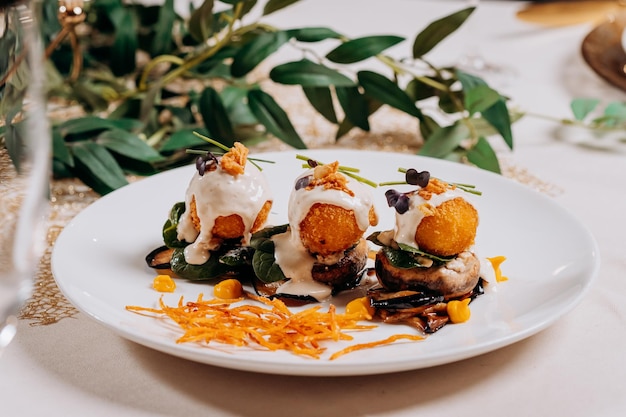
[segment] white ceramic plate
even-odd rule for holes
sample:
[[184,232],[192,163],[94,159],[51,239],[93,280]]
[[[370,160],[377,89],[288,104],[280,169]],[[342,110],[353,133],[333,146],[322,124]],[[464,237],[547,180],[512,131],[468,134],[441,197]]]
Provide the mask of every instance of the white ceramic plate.
[[[144,257],[151,250],[162,244],[161,229],[172,205],[182,199],[194,167],[185,167],[151,177],[125,187],[100,199],[76,216],[57,239],[52,258],[52,269],[58,285],[67,298],[80,310],[124,337],[138,343],[182,358],[223,367],[266,373],[327,376],[383,373],[422,368],[456,361],[492,351],[530,336],[552,324],[579,302],[589,287],[599,268],[598,249],[592,236],[575,218],[549,198],[503,177],[459,164],[411,155],[347,150],[309,150],[306,155],[324,162],[339,160],[341,164],[360,168],[364,177],[378,182],[403,179],[397,167],[429,170],[432,175],[448,181],[475,184],[484,194],[480,197],[470,197],[480,212],[480,224],[475,249],[483,257],[502,255],[508,257],[502,268],[509,281],[495,285],[473,303],[471,321],[446,327],[421,342],[398,342],[392,345],[355,352],[331,361],[327,357],[347,345],[342,343],[328,343],[327,355],[317,360],[286,353],[214,345],[178,344],[174,342],[180,334],[176,327],[163,321],[138,315],[125,310],[126,305],[155,306],[161,294],[150,288],[155,273],[144,265]],[[287,200],[295,177],[302,171],[301,162],[295,158],[295,151],[255,155],[277,163],[264,165],[264,171],[272,185],[275,201],[269,224],[285,224]],[[212,297],[212,285],[178,280],[176,293],[165,295],[164,301],[173,306],[181,295],[193,301],[201,291],[207,299]],[[412,332],[407,326],[381,325],[373,331],[356,334],[353,343],[380,340],[392,334]],[[393,228],[393,210],[388,208],[384,196],[385,188],[373,189],[381,222],[370,231]]]

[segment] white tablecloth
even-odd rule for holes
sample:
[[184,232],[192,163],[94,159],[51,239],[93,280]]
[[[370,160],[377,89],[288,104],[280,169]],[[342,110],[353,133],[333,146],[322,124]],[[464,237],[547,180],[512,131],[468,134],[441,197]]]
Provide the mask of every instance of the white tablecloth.
[[[553,198],[587,225],[599,243],[602,261],[599,276],[583,301],[554,325],[536,335],[508,347],[464,361],[421,370],[384,375],[328,378],[290,377],[240,372],[196,363],[163,354],[125,340],[83,314],[45,326],[30,326],[27,321],[21,321],[16,338],[0,359],[0,415],[5,416],[328,416],[500,416],[626,416],[626,295],[625,221],[626,201],[619,193],[626,183],[624,149],[616,144],[602,150],[579,144],[556,123],[529,116],[514,125],[516,147],[512,154],[501,148],[503,158],[538,177],[558,190]],[[464,49],[474,44],[483,56],[512,70],[507,76],[493,78],[493,86],[510,95],[519,108],[554,117],[570,117],[569,102],[576,97],[596,97],[605,101],[626,99],[626,94],[606,83],[585,64],[580,53],[581,40],[593,27],[589,24],[557,28],[541,28],[515,19],[515,12],[524,3],[484,1],[470,23],[435,49],[430,60],[439,64],[455,62]],[[329,25],[353,37],[366,34],[401,34],[411,39],[429,21],[464,7],[464,1],[368,0],[307,0],[271,16],[267,21],[281,27]]]

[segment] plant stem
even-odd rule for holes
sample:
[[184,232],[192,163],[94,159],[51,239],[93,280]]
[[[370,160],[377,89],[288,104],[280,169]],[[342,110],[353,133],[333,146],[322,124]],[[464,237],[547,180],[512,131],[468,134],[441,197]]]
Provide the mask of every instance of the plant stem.
[[423,83],[441,91],[447,91],[449,87],[432,79],[431,78],[416,74],[411,71],[405,66],[399,62],[392,58],[384,55],[377,55],[376,58],[382,63],[388,66],[395,73],[401,75],[409,75]]
[[573,126],[587,129],[596,131],[605,132],[624,131],[624,125],[609,126],[600,124],[591,124],[581,120],[561,118],[556,117],[543,114],[536,113],[524,111],[516,113],[523,117],[523,116],[532,117],[557,123],[566,126]]

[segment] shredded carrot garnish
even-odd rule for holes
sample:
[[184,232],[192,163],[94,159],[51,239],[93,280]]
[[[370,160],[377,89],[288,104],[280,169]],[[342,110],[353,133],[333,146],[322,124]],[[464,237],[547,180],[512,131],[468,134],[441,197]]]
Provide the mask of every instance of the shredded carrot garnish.
[[352,352],[365,349],[373,348],[378,346],[387,345],[401,339],[405,339],[415,341],[419,341],[424,339],[424,337],[418,335],[404,334],[395,334],[385,339],[373,342],[359,344],[353,345],[336,352],[330,356],[329,360],[333,360],[339,357]]
[[261,304],[247,304],[235,305],[245,298],[222,300],[203,300],[201,293],[196,302],[185,302],[181,296],[177,306],[167,306],[161,297],[159,301],[159,308],[150,308],[137,306],[126,306],[127,310],[141,314],[146,314],[157,317],[170,317],[183,331],[183,335],[177,339],[177,343],[194,342],[207,343],[220,343],[235,346],[245,346],[262,348],[272,351],[283,350],[317,359],[326,349],[321,343],[327,341],[354,340],[346,331],[360,331],[374,329],[375,325],[359,324],[359,318],[355,315],[337,313],[334,305],[330,305],[327,312],[321,311],[320,305],[297,312],[290,311],[284,303],[277,299],[270,299],[245,292],[245,297]]

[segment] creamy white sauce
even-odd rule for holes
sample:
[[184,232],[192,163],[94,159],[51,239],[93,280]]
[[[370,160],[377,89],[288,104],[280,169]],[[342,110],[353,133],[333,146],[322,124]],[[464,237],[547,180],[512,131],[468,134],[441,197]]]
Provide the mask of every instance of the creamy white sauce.
[[461,191],[457,189],[447,189],[444,193],[438,194],[433,194],[428,201],[415,192],[409,194],[409,210],[402,214],[396,213],[396,224],[394,230],[394,239],[396,242],[408,245],[417,248],[418,246],[415,240],[415,235],[417,228],[425,216],[422,205],[426,205],[435,208],[445,202],[461,196]]
[[[202,264],[210,258],[210,251],[218,248],[221,242],[213,237],[212,231],[217,217],[235,214],[240,216],[244,224],[244,233],[241,244],[248,244],[251,234],[251,229],[255,220],[266,201],[271,201],[272,197],[269,185],[259,169],[248,162],[243,174],[235,176],[225,172],[219,167],[213,171],[207,171],[202,177],[196,172],[192,178],[187,189],[185,198],[186,210],[181,216],[177,230],[178,234],[178,239],[193,243],[185,247],[185,259],[190,264]],[[200,220],[201,230],[197,231],[193,224],[190,210],[191,200],[195,197],[197,215]]]
[[299,179],[313,174],[313,168],[305,172],[295,180],[288,204],[288,219],[290,227],[288,232],[271,237],[275,245],[275,259],[286,277],[291,279],[277,289],[277,293],[305,296],[309,295],[320,301],[330,297],[332,289],[330,285],[325,284],[312,280],[312,268],[317,259],[307,251],[301,241],[299,225],[304,219],[313,205],[317,203],[334,205],[354,212],[358,227],[364,232],[370,225],[369,214],[373,204],[372,193],[363,184],[349,177],[347,186],[355,195],[351,196],[345,192],[334,189],[324,189],[322,185],[311,189],[302,188],[296,191],[295,184]]
[[[326,189],[322,186],[315,187],[309,190],[304,187],[298,190],[294,187],[289,199],[288,208],[288,219],[293,233],[299,237],[300,230],[299,226],[306,216],[313,205],[317,203],[328,204],[334,205],[354,212],[356,221],[359,228],[364,232],[370,225],[369,216],[370,208],[373,207],[373,198],[371,193],[367,186],[350,177],[346,177],[348,181],[347,188],[354,192],[354,197],[343,191],[335,189]],[[296,183],[301,178],[312,175],[314,170],[310,169],[305,172],[296,179]]]
[[275,246],[275,250],[274,254],[276,263],[279,265],[283,273],[289,280],[278,288],[276,292],[282,294],[287,294],[301,296],[305,296],[309,295],[313,297],[318,301],[322,301],[331,295],[331,286],[314,281],[312,277],[312,268],[317,259],[309,253],[303,245],[298,235],[291,233],[291,229],[286,232],[272,237]]

